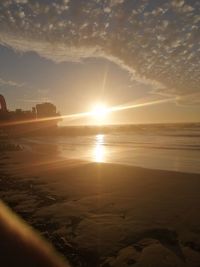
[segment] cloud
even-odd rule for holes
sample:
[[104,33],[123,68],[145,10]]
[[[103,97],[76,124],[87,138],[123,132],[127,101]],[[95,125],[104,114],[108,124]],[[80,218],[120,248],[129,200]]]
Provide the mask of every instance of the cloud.
[[18,3],[19,4],[27,4],[28,2],[28,0],[15,0],[14,2]]
[[197,107],[200,103],[200,92],[197,92],[197,93],[182,95],[183,96],[178,96],[176,99],[176,103],[179,105],[183,106],[190,105],[197,105]]
[[68,61],[79,61],[91,57],[104,57],[114,62],[130,72],[133,79],[155,86],[153,92],[165,96],[169,95],[180,96],[199,93],[200,75],[200,4],[198,0],[188,1],[180,0],[156,1],[138,0],[134,1],[114,0],[101,1],[97,0],[82,1],[78,0],[54,0],[50,6],[48,1],[7,0],[0,2],[0,44],[8,46],[20,52],[34,51],[41,56],[57,62]]
[[124,0],[110,0],[110,5],[113,6],[118,5],[124,3]]
[[178,7],[178,8],[183,6],[185,2],[184,0],[173,0],[172,2],[172,6],[177,7]]
[[19,88],[24,87],[25,84],[23,83],[19,83],[15,81],[10,80],[6,80],[2,78],[0,78],[0,86],[4,86],[17,87]]
[[37,96],[37,100],[29,99],[25,94],[25,99],[17,99],[17,101],[26,102],[34,102],[32,103],[38,102],[42,102],[49,101],[49,98],[47,96],[49,92],[49,89],[45,88],[39,88],[39,89],[29,85],[25,83],[22,83],[11,80],[6,80],[0,77],[0,87],[11,87],[21,89],[21,88],[26,89],[27,94],[28,93],[31,92],[35,92]]

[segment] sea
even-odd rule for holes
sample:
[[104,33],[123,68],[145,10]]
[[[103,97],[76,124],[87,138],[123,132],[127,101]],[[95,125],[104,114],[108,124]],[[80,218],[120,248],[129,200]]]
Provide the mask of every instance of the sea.
[[66,159],[82,160],[89,162],[122,164],[154,169],[167,170],[192,173],[200,173],[200,123],[191,123],[189,124],[155,124],[131,126],[127,128],[122,126],[111,131],[100,131],[96,134],[86,134],[82,135],[77,134],[73,135],[64,134],[55,136],[35,137],[23,139],[26,146],[33,144],[43,144],[51,146],[56,146],[58,155]]

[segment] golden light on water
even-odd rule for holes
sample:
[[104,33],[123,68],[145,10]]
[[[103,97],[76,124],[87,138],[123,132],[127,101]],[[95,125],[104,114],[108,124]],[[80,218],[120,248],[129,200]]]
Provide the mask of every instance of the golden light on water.
[[104,139],[104,135],[100,134],[97,134],[95,140],[95,144],[93,152],[93,158],[94,162],[99,162],[97,163],[105,162],[105,154]]

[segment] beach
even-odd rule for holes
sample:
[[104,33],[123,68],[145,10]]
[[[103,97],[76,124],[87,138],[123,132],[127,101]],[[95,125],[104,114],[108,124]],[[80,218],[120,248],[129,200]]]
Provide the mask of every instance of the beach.
[[100,266],[104,267],[143,266],[199,266],[200,260],[200,216],[198,210],[200,203],[200,174],[185,173],[170,171],[148,169],[118,164],[102,163],[94,163],[78,160],[67,159],[58,155],[54,146],[45,147],[38,143],[32,150],[4,151],[1,155],[0,184],[0,198],[29,224],[40,232],[39,233],[53,244],[57,250],[67,258],[73,266]]
[[1,0],[0,6],[0,267],[200,267],[200,45],[200,0],[86,0]]

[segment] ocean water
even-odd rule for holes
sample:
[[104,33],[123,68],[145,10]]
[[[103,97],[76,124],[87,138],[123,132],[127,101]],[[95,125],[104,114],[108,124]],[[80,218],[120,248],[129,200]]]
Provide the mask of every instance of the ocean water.
[[97,162],[116,163],[143,167],[147,168],[177,171],[195,173],[200,173],[200,124],[173,124],[169,125],[143,125],[126,129],[121,128],[111,133],[101,133],[94,135],[77,136],[73,137],[68,135],[52,137],[39,137],[27,140],[30,142],[56,146],[59,154],[67,159],[74,159],[83,160],[91,162]]

